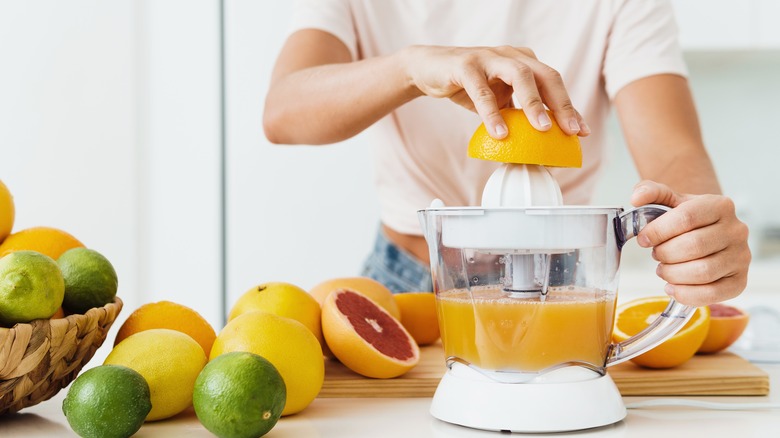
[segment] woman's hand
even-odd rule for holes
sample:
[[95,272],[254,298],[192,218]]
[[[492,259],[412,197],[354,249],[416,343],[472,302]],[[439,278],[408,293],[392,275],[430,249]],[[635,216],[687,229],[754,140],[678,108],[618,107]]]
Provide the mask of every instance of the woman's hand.
[[677,194],[665,185],[649,181],[642,181],[635,188],[630,202],[635,206],[654,203],[674,208],[647,225],[636,237],[640,246],[653,248],[653,258],[660,262],[657,269],[657,275],[667,282],[665,292],[683,304],[701,306],[723,301],[739,295],[746,286],[748,269],[751,259],[751,253],[747,243],[748,227],[736,217],[734,203],[729,198],[719,195],[691,195]]
[[559,125],[566,133],[587,136],[591,130],[573,106],[560,75],[555,69],[539,61],[531,49],[505,46],[471,48],[427,46],[414,46],[406,49],[402,55],[410,78],[422,94],[439,98],[449,98],[458,104],[479,114],[488,129],[489,134],[497,139],[504,138],[508,132],[507,127],[499,113],[499,109],[513,106],[513,93],[534,127],[544,132],[550,128],[551,122],[544,105],[552,110]]

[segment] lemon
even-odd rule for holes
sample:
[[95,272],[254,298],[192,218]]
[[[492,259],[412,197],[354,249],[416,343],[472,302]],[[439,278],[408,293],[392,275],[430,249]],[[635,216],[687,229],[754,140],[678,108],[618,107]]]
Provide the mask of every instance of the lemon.
[[3,182],[0,179],[0,244],[11,232],[13,227],[15,216],[15,212],[13,198],[10,192]]
[[319,342],[323,342],[321,327],[321,311],[319,303],[308,293],[299,287],[289,283],[281,282],[269,282],[253,287],[243,294],[232,307],[228,320],[231,320],[242,314],[252,311],[260,310],[297,320],[310,329]]
[[145,421],[152,421],[168,418],[181,412],[191,405],[195,380],[207,362],[203,349],[199,344],[189,336],[181,332],[168,329],[150,329],[130,336],[121,342],[109,353],[104,363],[108,365],[122,365],[135,370],[145,378],[150,388],[152,408]]
[[17,251],[0,258],[0,324],[8,326],[18,323],[24,323],[37,319],[49,318],[56,313],[62,303],[64,295],[64,281],[60,269],[55,261],[48,256],[32,251]]
[[137,372],[127,367],[106,365],[93,368],[80,375],[71,385],[62,405],[62,409],[72,430],[84,438],[125,438],[131,436],[140,429],[146,416],[151,409],[150,392],[149,387],[144,378]]
[[193,405],[198,419],[209,431],[222,438],[259,437],[269,432],[275,425],[280,417],[286,401],[286,388],[282,377],[273,365],[263,357],[247,352],[234,352],[221,355],[208,363],[197,378],[193,396]]
[[212,347],[211,356],[212,360],[225,353],[240,351],[250,352],[264,357],[274,365],[282,376],[287,390],[287,400],[281,416],[293,414],[301,411],[313,401],[319,393],[324,380],[324,361],[320,344],[308,328],[296,320],[261,311],[254,311],[238,316],[227,324],[218,335]]
[[65,284],[65,291],[63,307],[74,313],[84,313],[92,307],[101,307],[112,302],[117,293],[118,283],[117,275],[111,263],[101,254],[93,249],[83,248],[73,248],[65,252],[58,258],[57,262],[62,272]]
[[478,127],[471,139],[468,146],[468,155],[474,158],[505,163],[530,164],[559,167],[582,167],[582,152],[578,136],[565,134],[558,125],[552,113],[548,111],[552,124],[551,128],[545,132],[535,129],[528,120],[522,109],[509,108],[501,110],[501,114],[508,127],[508,134],[504,139],[498,140],[491,137],[483,124]]

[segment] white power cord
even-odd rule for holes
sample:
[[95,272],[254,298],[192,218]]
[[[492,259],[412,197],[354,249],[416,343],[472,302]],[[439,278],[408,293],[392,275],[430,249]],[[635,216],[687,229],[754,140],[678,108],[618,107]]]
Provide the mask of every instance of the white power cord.
[[712,402],[695,400],[668,398],[660,398],[626,404],[626,409],[638,409],[663,406],[679,406],[700,408],[716,410],[747,410],[770,409],[780,409],[780,403],[730,403]]

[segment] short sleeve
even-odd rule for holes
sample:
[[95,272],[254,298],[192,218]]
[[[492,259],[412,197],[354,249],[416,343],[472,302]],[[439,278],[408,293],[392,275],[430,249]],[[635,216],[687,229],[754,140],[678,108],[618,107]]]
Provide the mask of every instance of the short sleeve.
[[659,74],[676,74],[687,76],[687,70],[678,41],[678,29],[672,7],[668,0],[626,0],[617,10],[610,33],[603,68],[603,73],[607,94],[613,100],[618,91],[631,82],[649,76]]
[[346,45],[350,52],[353,60],[357,59],[357,42],[349,0],[296,0],[289,33],[304,29],[317,29],[330,33],[339,39]]

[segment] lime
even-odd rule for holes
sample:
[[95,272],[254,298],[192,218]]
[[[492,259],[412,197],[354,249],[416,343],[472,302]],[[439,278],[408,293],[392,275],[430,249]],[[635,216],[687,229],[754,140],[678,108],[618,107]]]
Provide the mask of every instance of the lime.
[[0,324],[8,326],[18,323],[24,323],[37,319],[50,318],[62,304],[64,292],[64,283],[62,274],[56,262],[48,256],[32,251],[17,251],[0,258]]
[[209,431],[221,438],[253,438],[263,436],[273,428],[280,417],[286,402],[286,386],[277,369],[265,358],[249,352],[232,352],[220,356],[208,363],[196,380],[193,398],[194,409],[199,420]]
[[106,365],[93,368],[83,373],[73,382],[62,404],[62,409],[73,431],[83,438],[123,438],[131,436],[140,429],[147,414],[151,409],[150,392],[148,384],[138,372],[123,366]]
[[118,283],[117,275],[111,263],[102,255],[94,250],[86,248],[73,248],[62,254],[57,261],[63,274],[65,285],[65,293],[63,307],[74,313],[83,313],[94,307],[101,307],[113,301],[117,293]]

